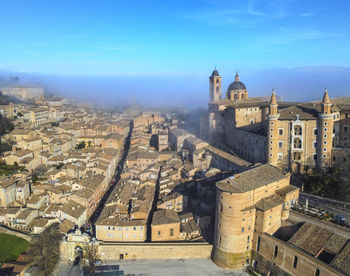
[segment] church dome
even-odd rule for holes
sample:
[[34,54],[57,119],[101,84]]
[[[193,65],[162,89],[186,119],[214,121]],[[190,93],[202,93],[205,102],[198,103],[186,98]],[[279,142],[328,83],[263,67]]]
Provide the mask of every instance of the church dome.
[[228,91],[235,90],[246,90],[246,86],[239,80],[239,77],[238,72],[235,77],[235,81],[230,84],[228,88]]

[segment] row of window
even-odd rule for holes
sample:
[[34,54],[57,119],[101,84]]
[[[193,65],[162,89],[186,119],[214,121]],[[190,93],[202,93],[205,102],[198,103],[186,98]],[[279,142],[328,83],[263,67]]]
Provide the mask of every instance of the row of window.
[[[170,229],[170,236],[174,236],[174,229]],[[158,236],[161,236],[161,231],[158,231]]]
[[[110,230],[114,230],[117,228],[114,226],[108,226],[107,229]],[[137,227],[135,226],[131,228],[133,229],[132,230],[136,231],[137,229]],[[118,231],[122,231],[122,227],[118,227]],[[129,231],[129,227],[125,227],[125,231]],[[143,230],[143,226],[141,226],[140,225],[139,230]]]

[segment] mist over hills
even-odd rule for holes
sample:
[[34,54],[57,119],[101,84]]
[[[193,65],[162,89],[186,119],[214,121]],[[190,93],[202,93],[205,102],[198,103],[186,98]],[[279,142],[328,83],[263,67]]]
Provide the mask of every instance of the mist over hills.
[[[43,85],[47,92],[79,101],[85,101],[100,105],[110,106],[136,104],[146,107],[155,106],[192,108],[205,107],[208,101],[208,78],[211,73],[209,68],[207,74],[191,74],[171,77],[159,76],[78,76],[53,75],[0,71],[0,85],[8,84],[3,80],[15,76],[19,77],[16,83],[25,85]],[[271,94],[272,87],[276,87],[276,93],[285,101],[307,101],[318,100],[322,97],[325,87],[327,87],[331,97],[350,96],[350,68],[344,67],[330,67],[269,68],[257,71],[250,70],[239,72],[241,79],[246,85],[250,96],[267,96]],[[235,71],[224,70],[219,72],[222,77],[222,92],[223,98],[229,84],[234,80]]]

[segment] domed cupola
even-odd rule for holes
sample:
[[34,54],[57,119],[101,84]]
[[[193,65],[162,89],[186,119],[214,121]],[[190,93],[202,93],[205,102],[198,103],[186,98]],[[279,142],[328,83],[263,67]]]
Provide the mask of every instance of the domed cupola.
[[243,100],[248,98],[248,93],[245,85],[240,80],[238,73],[236,73],[235,77],[235,81],[230,84],[227,90],[227,96],[226,94],[227,99],[234,101],[238,101]]

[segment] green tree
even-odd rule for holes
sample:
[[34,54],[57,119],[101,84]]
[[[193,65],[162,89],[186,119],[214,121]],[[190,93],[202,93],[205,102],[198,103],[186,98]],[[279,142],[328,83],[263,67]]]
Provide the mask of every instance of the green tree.
[[86,147],[86,143],[83,141],[81,142],[78,144],[77,144],[76,148],[77,150],[82,149],[84,149]]
[[38,275],[42,276],[51,275],[58,261],[59,261],[60,253],[59,247],[62,237],[59,231],[57,222],[47,228],[44,232],[42,232],[39,236],[35,237],[33,244],[29,248],[28,254],[31,258],[32,265],[36,265],[38,268]]

